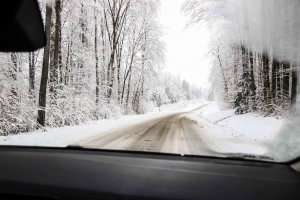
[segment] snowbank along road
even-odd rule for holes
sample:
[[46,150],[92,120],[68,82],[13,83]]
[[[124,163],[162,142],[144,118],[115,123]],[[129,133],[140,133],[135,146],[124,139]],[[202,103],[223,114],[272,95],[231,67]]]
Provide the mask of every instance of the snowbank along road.
[[188,118],[186,115],[202,108],[207,105],[204,105],[188,112],[184,112],[169,114],[165,116],[155,118],[143,123],[138,123],[118,130],[114,130],[106,134],[97,137],[97,136],[81,142],[79,145],[85,147],[92,148],[111,149],[126,150],[147,151],[156,152],[175,153],[179,154],[210,155],[214,154],[206,144],[210,143],[205,139],[205,134],[201,134],[201,125],[199,125],[193,120]]

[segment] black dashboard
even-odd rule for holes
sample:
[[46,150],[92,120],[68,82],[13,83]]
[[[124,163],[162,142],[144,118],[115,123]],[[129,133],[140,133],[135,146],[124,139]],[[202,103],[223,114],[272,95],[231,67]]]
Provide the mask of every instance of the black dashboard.
[[300,175],[287,165],[262,162],[199,157],[188,157],[176,155],[107,151],[43,148],[0,147],[0,199],[103,199],[193,199],[197,200],[238,199],[248,200],[265,199],[284,200],[291,199],[300,200]]

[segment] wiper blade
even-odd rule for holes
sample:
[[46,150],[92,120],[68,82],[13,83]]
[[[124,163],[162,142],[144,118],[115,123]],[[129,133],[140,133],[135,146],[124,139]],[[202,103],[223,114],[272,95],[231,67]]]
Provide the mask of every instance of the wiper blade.
[[85,148],[79,145],[70,145],[64,148],[67,148],[65,149],[76,150],[81,150],[85,149]]
[[152,151],[141,151],[133,150],[115,149],[107,149],[99,148],[85,147],[78,145],[74,144],[76,145],[70,145],[65,147],[64,149],[73,150],[83,150],[90,151],[107,152],[122,153],[126,153],[150,155],[156,155],[173,156],[184,156],[179,154],[173,153],[158,152]]
[[228,158],[234,158],[245,159],[250,160],[248,159],[255,160],[264,160],[273,161],[275,160],[271,157],[263,155],[250,154],[238,153],[233,153],[231,154],[226,154],[229,155],[225,157]]
[[233,159],[242,159],[249,160],[268,161],[273,161],[275,160],[271,157],[263,155],[249,154],[240,153],[236,153],[220,154],[219,156],[213,155],[199,155],[179,154],[173,154],[158,152],[137,151],[127,150],[116,150],[92,148],[86,148],[76,144],[72,145],[70,145],[66,147],[66,149],[75,150],[89,150],[104,151],[108,151],[128,153],[156,154],[164,155],[181,156],[203,157],[211,157]]

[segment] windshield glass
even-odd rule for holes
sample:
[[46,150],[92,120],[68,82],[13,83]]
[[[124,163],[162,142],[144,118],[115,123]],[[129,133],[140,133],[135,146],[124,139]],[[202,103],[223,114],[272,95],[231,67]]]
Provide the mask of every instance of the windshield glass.
[[78,146],[86,148],[141,151],[206,156],[242,158],[279,162],[289,161],[300,156],[300,108],[299,97],[300,31],[300,1],[296,0],[149,0],[82,0],[78,1],[48,0],[38,0],[44,21],[45,31],[48,39],[46,47],[35,52],[27,53],[0,53],[0,145],[9,145],[59,147]]

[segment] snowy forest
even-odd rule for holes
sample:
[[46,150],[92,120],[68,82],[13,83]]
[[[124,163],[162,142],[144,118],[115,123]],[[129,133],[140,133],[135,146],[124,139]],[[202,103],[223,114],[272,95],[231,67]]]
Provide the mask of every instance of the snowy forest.
[[203,25],[209,28],[213,33],[211,39],[211,43],[208,54],[210,55],[212,61],[210,98],[215,98],[220,100],[225,107],[236,109],[236,114],[241,114],[249,112],[255,112],[268,116],[272,115],[283,116],[295,111],[297,99],[297,93],[299,93],[298,82],[300,58],[300,24],[300,13],[298,9],[300,5],[300,1],[295,0],[192,0],[187,0],[181,9],[189,19],[189,25]]
[[164,43],[161,39],[162,34],[161,27],[157,19],[159,0],[86,0],[78,1],[56,0],[39,0],[40,7],[45,26],[45,30],[47,38],[47,44],[44,49],[28,53],[0,53],[0,135],[5,135],[25,132],[44,127],[56,127],[79,124],[91,120],[111,118],[132,113],[140,114],[150,111],[154,107],[158,107],[164,104],[174,103],[183,100],[198,98],[201,93],[200,89],[179,78],[162,72],[164,65]]

